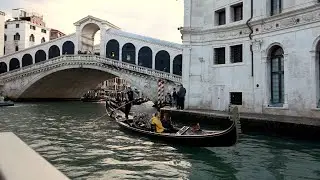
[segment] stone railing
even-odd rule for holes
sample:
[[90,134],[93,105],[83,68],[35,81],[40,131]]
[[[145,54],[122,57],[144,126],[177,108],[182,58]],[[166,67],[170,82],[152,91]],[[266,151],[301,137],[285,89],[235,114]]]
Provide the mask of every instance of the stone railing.
[[182,81],[182,77],[177,75],[172,74],[144,67],[133,64],[127,63],[112,59],[94,55],[64,55],[48,60],[44,61],[28,66],[24,67],[4,73],[0,75],[0,85],[2,80],[3,82],[8,81],[13,79],[20,78],[28,74],[36,72],[48,70],[61,65],[62,64],[68,65],[69,63],[74,64],[82,65],[89,64],[97,64],[97,66],[110,65],[125,70],[130,70],[128,71],[139,73],[153,77],[165,79],[176,83],[180,83]]

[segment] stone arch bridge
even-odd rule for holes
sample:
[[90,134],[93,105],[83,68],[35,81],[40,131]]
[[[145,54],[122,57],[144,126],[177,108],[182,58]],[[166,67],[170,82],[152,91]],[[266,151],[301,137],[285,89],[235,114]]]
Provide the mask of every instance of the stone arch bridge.
[[[158,79],[162,79],[166,80],[166,90],[172,89],[177,83],[181,83],[182,65],[182,48],[180,44],[173,43],[125,32],[109,22],[90,16],[88,16],[75,23],[76,29],[76,33],[69,35],[22,50],[15,53],[6,55],[0,58],[0,79],[1,91],[7,96],[14,99],[36,99],[46,98],[70,99],[79,98],[88,90],[95,87],[101,82],[117,76],[126,80],[139,89],[153,100],[155,100],[157,95],[157,83]],[[94,34],[100,30],[101,43],[95,47],[94,43]]]

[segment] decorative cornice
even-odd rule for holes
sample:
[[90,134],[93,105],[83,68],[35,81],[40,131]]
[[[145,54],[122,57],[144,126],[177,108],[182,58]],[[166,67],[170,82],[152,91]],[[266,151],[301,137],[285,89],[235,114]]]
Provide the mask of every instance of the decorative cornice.
[[[311,23],[320,22],[320,6],[315,6],[293,11],[288,12],[273,16],[252,21],[251,24],[254,30],[253,36],[257,35],[285,29],[292,28],[305,25]],[[232,26],[228,25],[224,27],[218,27],[211,29],[201,29],[200,27],[196,27],[190,28],[184,27],[180,30],[182,34],[191,34],[192,36],[189,41],[197,41],[202,42],[202,40],[209,41],[216,40],[220,40],[237,38],[246,37],[246,35],[250,33],[250,31],[246,24],[239,24]],[[204,36],[200,38],[195,38],[194,36]]]

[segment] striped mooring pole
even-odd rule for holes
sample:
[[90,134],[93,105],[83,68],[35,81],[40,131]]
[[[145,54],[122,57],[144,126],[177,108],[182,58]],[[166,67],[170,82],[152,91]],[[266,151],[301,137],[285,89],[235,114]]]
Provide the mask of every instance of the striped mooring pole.
[[161,79],[159,79],[158,82],[158,106],[161,107],[161,106],[164,102],[164,81]]

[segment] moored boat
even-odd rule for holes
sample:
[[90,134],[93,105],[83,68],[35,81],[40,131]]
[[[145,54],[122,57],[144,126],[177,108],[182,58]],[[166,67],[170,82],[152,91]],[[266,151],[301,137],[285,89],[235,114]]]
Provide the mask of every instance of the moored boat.
[[7,106],[14,106],[14,103],[11,101],[0,101],[0,107]]
[[150,126],[150,123],[148,119],[145,119],[145,116],[138,115],[132,118],[133,119],[126,120],[122,114],[118,112],[113,112],[117,109],[110,107],[107,111],[112,118],[115,119],[119,126],[125,130],[145,136],[153,139],[162,141],[168,143],[179,144],[188,146],[207,147],[226,147],[235,145],[237,143],[239,134],[240,127],[239,119],[236,115],[237,112],[233,113],[234,115],[232,119],[230,127],[224,130],[216,131],[203,130],[193,131],[193,128],[188,126],[184,126],[180,128],[175,127],[176,131],[169,133],[158,133],[154,132]]

